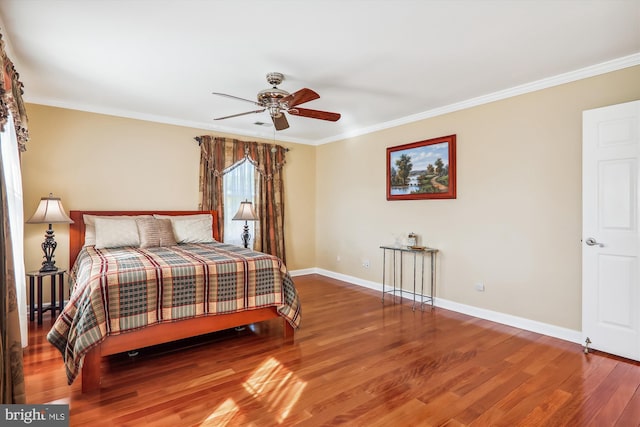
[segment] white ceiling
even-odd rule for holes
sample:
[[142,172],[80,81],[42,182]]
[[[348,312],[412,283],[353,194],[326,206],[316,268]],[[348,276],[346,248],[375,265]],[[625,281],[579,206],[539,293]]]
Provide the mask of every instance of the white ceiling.
[[267,112],[214,122],[212,118],[253,110],[255,105],[210,94],[221,92],[253,100],[258,91],[269,87],[264,75],[277,70],[287,78],[279,87],[291,93],[305,86],[318,92],[321,98],[300,106],[343,114],[338,123],[288,116],[291,127],[274,135],[278,140],[317,144],[361,134],[467,106],[640,63],[640,0],[422,0],[302,0],[292,1],[235,0],[0,0],[0,18],[7,49],[25,85],[25,99],[30,102],[272,139],[275,128],[256,125],[256,121],[271,123]]

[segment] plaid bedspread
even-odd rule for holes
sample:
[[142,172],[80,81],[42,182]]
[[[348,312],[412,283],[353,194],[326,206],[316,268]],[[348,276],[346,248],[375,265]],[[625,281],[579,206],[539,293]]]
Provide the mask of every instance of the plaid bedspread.
[[62,353],[70,385],[80,371],[85,354],[109,335],[117,334],[154,324],[201,316],[241,311],[276,305],[279,314],[295,328],[299,327],[301,316],[298,295],[291,278],[281,260],[273,256],[229,244],[212,243],[180,245],[169,247],[101,249],[89,246],[82,249],[70,273],[71,298],[49,332],[46,339]]

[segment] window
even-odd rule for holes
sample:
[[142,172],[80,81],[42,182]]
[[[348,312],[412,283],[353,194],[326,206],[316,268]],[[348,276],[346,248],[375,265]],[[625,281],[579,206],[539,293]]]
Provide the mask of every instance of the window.
[[26,346],[28,342],[26,316],[27,312],[26,305],[26,284],[24,260],[24,229],[23,200],[21,170],[18,149],[18,144],[12,116],[10,114],[4,127],[4,131],[0,133],[0,146],[1,152],[0,159],[4,176],[1,177],[6,184],[7,189],[9,225],[11,235],[18,308],[19,309],[21,334],[23,346]]
[[[232,166],[224,173],[223,180],[224,202],[224,234],[223,239],[225,243],[233,244],[242,246],[243,244],[241,236],[243,232],[244,222],[232,220],[237,211],[242,201],[248,200],[253,202],[255,195],[255,178],[256,168],[246,156],[244,159]],[[255,234],[255,222],[249,220],[248,224],[251,237],[253,241]],[[249,247],[253,247],[251,243]]]

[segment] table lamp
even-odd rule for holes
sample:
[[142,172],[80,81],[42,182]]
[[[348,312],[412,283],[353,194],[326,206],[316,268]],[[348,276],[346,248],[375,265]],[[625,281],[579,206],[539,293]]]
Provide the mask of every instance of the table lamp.
[[255,211],[253,207],[252,202],[246,200],[246,201],[241,202],[239,209],[235,215],[231,220],[244,220],[245,222],[244,228],[241,237],[243,241],[245,249],[247,247],[251,237],[249,230],[248,221],[254,221],[258,219]]
[[54,197],[51,192],[48,197],[43,197],[40,202],[33,216],[25,222],[32,224],[50,224],[46,232],[45,239],[41,246],[43,250],[45,259],[42,263],[42,268],[38,271],[43,272],[53,272],[58,270],[53,259],[57,244],[54,238],[54,232],[52,228],[52,223],[65,223],[70,224],[74,222],[66,214],[59,197]]

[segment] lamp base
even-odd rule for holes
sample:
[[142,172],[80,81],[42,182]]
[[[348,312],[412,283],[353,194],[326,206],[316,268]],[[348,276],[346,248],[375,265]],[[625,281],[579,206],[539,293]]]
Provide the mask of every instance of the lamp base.
[[45,261],[44,261],[42,266],[39,271],[40,272],[54,272],[58,271],[58,267],[55,266],[55,261],[52,261],[50,264]]
[[40,272],[54,272],[58,270],[58,267],[55,266],[54,253],[57,246],[57,243],[54,238],[54,232],[50,223],[49,227],[46,231],[45,235],[45,239],[41,246],[44,253],[44,260],[41,267]]
[[243,242],[244,248],[248,248],[249,243],[251,238],[251,236],[249,232],[248,222],[246,220],[243,228],[243,232],[241,236]]

